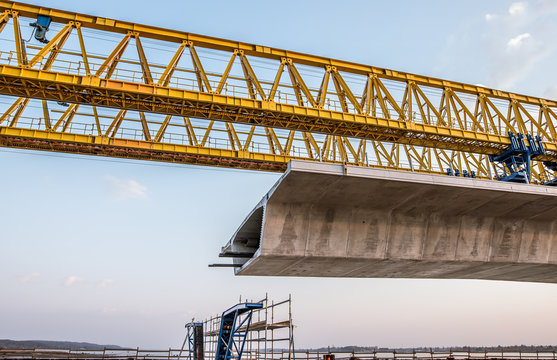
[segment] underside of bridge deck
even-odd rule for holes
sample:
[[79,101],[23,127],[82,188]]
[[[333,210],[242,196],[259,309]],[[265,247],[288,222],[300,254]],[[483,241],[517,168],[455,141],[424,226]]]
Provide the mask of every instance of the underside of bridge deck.
[[298,161],[292,161],[287,171],[249,215],[222,251],[222,255],[233,256],[237,275],[275,276],[429,278],[484,279],[543,282],[557,282],[557,235],[552,235],[557,229],[557,188],[467,178]]

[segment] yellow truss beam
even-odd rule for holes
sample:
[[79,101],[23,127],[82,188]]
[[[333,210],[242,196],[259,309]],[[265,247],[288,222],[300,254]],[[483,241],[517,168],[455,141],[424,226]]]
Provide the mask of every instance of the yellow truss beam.
[[[173,115],[186,116],[307,131],[440,148],[487,154],[498,154],[508,146],[509,142],[506,134],[492,134],[407,121],[374,117],[361,114],[357,114],[236,97],[170,88],[162,88],[156,85],[127,82],[117,80],[52,72],[6,65],[0,65],[0,94],[31,97],[48,100],[58,100],[63,97],[67,102]],[[546,147],[547,153],[539,159],[557,161],[557,143],[547,142]],[[500,117],[504,116],[491,104]]]
[[[0,94],[20,97],[0,118],[0,145],[167,161],[253,168],[281,171],[289,159],[298,158],[441,174],[448,167],[477,172],[480,177],[491,178],[491,166],[486,155],[502,153],[509,144],[507,130],[542,136],[547,153],[536,160],[557,161],[557,102],[470,85],[239,42],[0,0],[0,31],[11,19],[14,27],[14,45],[17,64],[7,61],[0,62]],[[64,25],[49,43],[40,47],[25,45],[21,37],[20,17],[35,17],[40,14],[51,16],[53,21]],[[108,56],[88,56],[82,28],[103,30],[121,39]],[[175,54],[166,66],[149,61],[151,48],[142,44],[144,39],[156,39],[178,44]],[[42,113],[39,128],[26,128],[23,112],[31,98],[42,99]],[[225,51],[230,58],[224,71],[202,66],[206,49]],[[89,128],[95,136],[76,133],[79,105],[91,106]],[[81,71],[54,65],[58,54],[77,57]],[[277,70],[274,80],[266,80],[255,72],[261,61]],[[187,145],[172,144],[172,132],[179,117]],[[53,118],[48,100],[71,104],[58,119]],[[63,51],[62,47],[75,27],[80,50]],[[135,40],[138,61],[123,58],[126,47]],[[307,72],[323,74],[320,87],[312,88]],[[192,65],[188,68],[178,66],[186,47],[190,53]],[[533,174],[538,179],[547,179],[548,175],[538,161]],[[126,138],[130,123],[140,132],[139,140]],[[356,78],[366,82],[360,97],[354,92]],[[164,114],[164,120],[148,119],[147,113]],[[102,108],[117,108],[118,114],[104,115]],[[232,72],[237,56],[242,75]],[[374,164],[368,162],[368,154],[375,154]],[[215,131],[224,131],[226,135],[214,138]],[[136,112],[139,118],[131,119],[125,116]],[[261,137],[266,150],[259,149]],[[214,122],[223,121],[224,130]],[[134,72],[133,76],[126,78],[126,72]],[[288,72],[288,79],[282,76],[284,71]],[[129,67],[140,68],[138,73]]]
[[130,32],[139,32],[142,37],[177,43],[181,44],[184,40],[191,41],[200,47],[233,52],[235,50],[241,50],[245,54],[280,61],[281,58],[290,58],[297,64],[320,67],[335,66],[339,71],[363,75],[373,74],[387,79],[401,81],[413,81],[418,84],[442,89],[450,88],[454,91],[476,94],[482,94],[491,97],[509,100],[514,99],[524,103],[536,105],[557,106],[557,101],[549,100],[468,84],[371,66],[280,49],[179,31],[95,16],[54,9],[16,2],[0,0],[0,11],[10,10],[18,12],[20,16],[35,18],[39,14],[50,16],[54,22],[66,23],[70,21],[79,22],[82,27],[107,31],[124,34]]

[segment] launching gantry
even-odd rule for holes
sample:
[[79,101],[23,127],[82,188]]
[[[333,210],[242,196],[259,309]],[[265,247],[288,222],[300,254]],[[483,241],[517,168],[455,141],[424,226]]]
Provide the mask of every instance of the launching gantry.
[[552,184],[557,160],[557,102],[498,90],[269,47],[8,1],[0,1],[0,35],[5,42],[0,54],[0,91],[4,104],[0,119],[0,146],[159,161],[285,172],[288,161],[295,159],[434,174]]

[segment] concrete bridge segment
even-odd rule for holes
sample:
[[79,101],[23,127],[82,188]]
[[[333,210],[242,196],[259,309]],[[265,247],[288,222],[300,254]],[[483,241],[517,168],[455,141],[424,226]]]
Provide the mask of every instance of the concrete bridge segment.
[[234,258],[236,275],[338,277],[486,279],[541,282],[557,282],[557,194],[556,188],[466,178],[300,161],[291,161],[287,171],[248,216],[229,242],[222,250],[222,254],[248,253],[252,258]]

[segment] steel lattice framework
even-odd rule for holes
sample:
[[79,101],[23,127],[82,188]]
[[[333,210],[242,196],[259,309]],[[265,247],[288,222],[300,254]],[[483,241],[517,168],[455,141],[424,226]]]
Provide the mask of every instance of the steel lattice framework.
[[[0,145],[4,146],[150,160],[277,171],[283,171],[289,159],[302,159],[443,174],[447,168],[474,171],[480,178],[494,178],[488,156],[502,153],[509,145],[508,132],[539,135],[547,151],[533,162],[532,174],[534,181],[543,182],[555,178],[554,174],[543,166],[542,161],[557,161],[557,102],[498,90],[262,46],[13,2],[0,0],[0,39],[9,44],[0,50],[0,94],[5,105],[0,116]],[[40,14],[52,18],[48,44],[25,40],[33,30],[24,23],[34,21]]]

